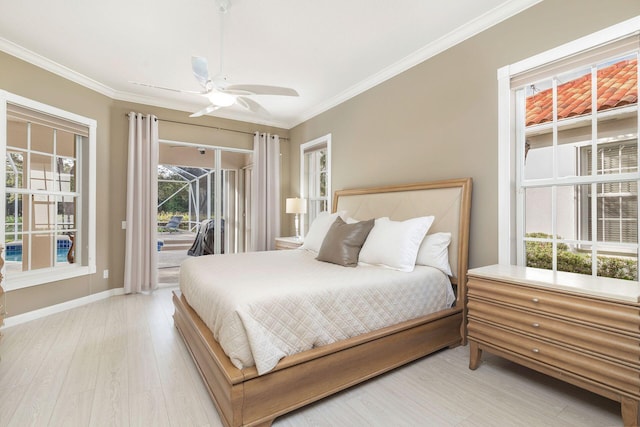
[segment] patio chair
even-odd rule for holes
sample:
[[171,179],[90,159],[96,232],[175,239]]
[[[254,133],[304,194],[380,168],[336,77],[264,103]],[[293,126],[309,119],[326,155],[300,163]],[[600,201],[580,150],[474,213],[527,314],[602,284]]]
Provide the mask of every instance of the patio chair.
[[164,228],[170,232],[179,231],[179,226],[183,218],[184,217],[179,215],[175,215],[171,217],[171,218],[167,223]]

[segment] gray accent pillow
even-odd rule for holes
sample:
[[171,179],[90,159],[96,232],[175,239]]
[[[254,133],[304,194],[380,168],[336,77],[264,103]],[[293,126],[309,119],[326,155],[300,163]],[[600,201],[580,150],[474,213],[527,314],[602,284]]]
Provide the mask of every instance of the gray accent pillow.
[[358,259],[361,248],[375,223],[374,219],[350,224],[345,223],[340,216],[335,221],[329,229],[323,241],[316,259],[322,261],[350,267],[356,267],[358,263]]

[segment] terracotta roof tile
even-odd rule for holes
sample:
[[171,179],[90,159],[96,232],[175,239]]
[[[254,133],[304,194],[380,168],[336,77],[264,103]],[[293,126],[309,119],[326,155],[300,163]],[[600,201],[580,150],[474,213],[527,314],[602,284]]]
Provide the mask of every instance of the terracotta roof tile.
[[[598,70],[598,82],[597,105],[598,111],[636,103],[638,98],[637,81],[637,62],[635,59],[622,61],[607,67]],[[557,90],[558,96],[558,119],[562,119],[591,113],[591,75],[589,74],[558,86]],[[553,107],[552,88],[539,92],[527,98],[526,126],[538,124],[552,121]]]

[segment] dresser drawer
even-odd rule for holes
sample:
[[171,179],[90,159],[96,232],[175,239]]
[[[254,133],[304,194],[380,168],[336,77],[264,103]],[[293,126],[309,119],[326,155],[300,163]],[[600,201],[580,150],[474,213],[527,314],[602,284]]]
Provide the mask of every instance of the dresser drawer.
[[584,378],[617,390],[623,391],[636,397],[640,397],[640,369],[596,357],[581,352],[538,340],[534,338],[509,331],[481,322],[470,319],[468,326],[469,339],[508,351],[538,362],[569,372]]
[[598,325],[615,331],[619,330],[636,334],[640,333],[639,327],[640,311],[639,307],[557,292],[547,291],[533,287],[518,285],[492,280],[473,278],[468,281],[468,294],[470,299],[477,298],[520,307],[535,311],[554,315],[588,324]]
[[564,321],[536,313],[523,311],[478,300],[470,300],[468,304],[470,318],[488,322],[527,333],[573,347],[579,347],[611,358],[640,366],[640,336],[625,335],[591,327],[586,325]]

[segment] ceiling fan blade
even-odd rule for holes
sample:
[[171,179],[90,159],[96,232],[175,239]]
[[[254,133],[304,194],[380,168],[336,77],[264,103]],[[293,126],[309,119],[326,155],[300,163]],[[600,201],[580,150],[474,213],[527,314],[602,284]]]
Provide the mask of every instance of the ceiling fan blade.
[[196,56],[192,56],[192,67],[193,73],[196,78],[201,85],[206,89],[209,81],[208,64],[206,58]]
[[215,105],[212,104],[207,107],[188,116],[193,118],[208,114],[222,107]]
[[236,97],[236,102],[241,106],[249,110],[254,113],[258,113],[266,115],[271,115],[268,111],[257,102],[249,98],[241,96]]
[[244,84],[233,84],[225,87],[224,91],[229,93],[249,95],[267,95],[290,96],[299,96],[298,92],[294,89],[285,87],[264,85]]
[[130,83],[151,88],[165,90],[180,93],[185,93],[203,95],[207,93],[206,91],[197,91],[183,90],[153,85],[132,81],[130,81]]

